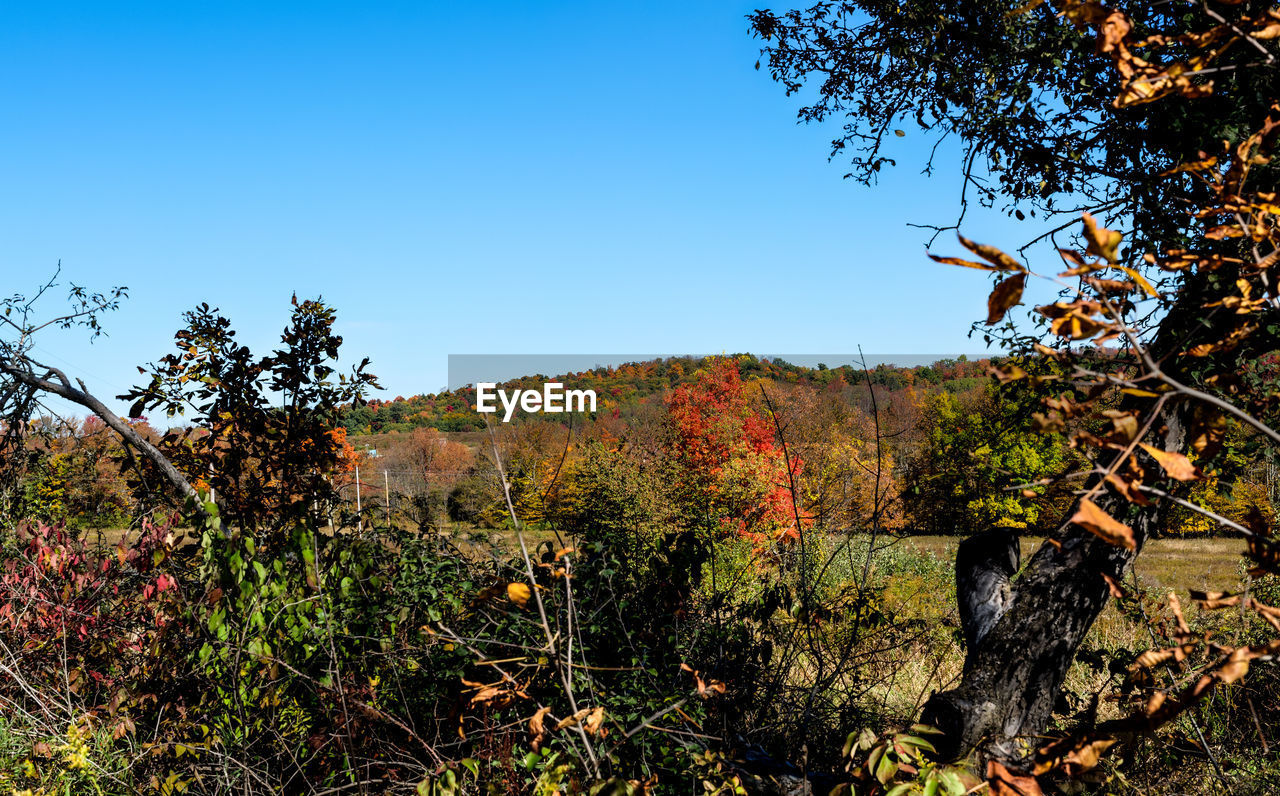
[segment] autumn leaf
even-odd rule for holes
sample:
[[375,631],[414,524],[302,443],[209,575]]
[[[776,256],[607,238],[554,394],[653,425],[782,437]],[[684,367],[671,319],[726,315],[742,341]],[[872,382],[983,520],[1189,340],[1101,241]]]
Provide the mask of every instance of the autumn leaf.
[[541,707],[529,721],[530,734],[533,736],[531,746],[537,752],[545,741],[548,732],[544,722],[545,717],[550,713],[551,707]]
[[1121,267],[1121,270],[1131,277],[1138,286],[1151,297],[1155,298],[1159,298],[1159,294],[1146,278],[1139,272],[1135,269],[1128,267]]
[[926,253],[929,258],[939,263],[946,264],[957,265],[965,267],[988,271],[998,271],[1005,270],[987,263],[983,263],[952,257],[946,257]]
[[1204,477],[1202,472],[1183,454],[1167,451],[1142,443],[1141,447],[1155,459],[1169,477],[1179,481],[1188,481],[1199,480]]
[[1131,550],[1136,550],[1136,543],[1131,526],[1120,523],[1087,498],[1082,498],[1070,522],[1084,528],[1109,543]]
[[997,248],[984,244],[980,244],[961,235],[956,235],[963,246],[989,262],[996,267],[992,270],[1026,272],[1026,268],[1019,262],[1011,256]]
[[1150,500],[1140,489],[1141,483],[1114,473],[1109,473],[1105,479],[1119,494],[1132,503],[1145,506],[1150,505]]
[[986,772],[992,796],[1043,796],[1043,792],[1036,779],[1032,776],[1011,771],[998,761],[990,760]]
[[1109,53],[1123,47],[1123,39],[1132,31],[1132,26],[1125,14],[1118,11],[1113,11],[1104,19],[1099,27],[1098,50],[1102,53]]
[[989,296],[987,325],[992,325],[1000,321],[1009,309],[1020,302],[1026,279],[1026,273],[1018,273],[1000,282]]
[[1243,677],[1248,671],[1251,659],[1258,656],[1247,647],[1241,647],[1236,649],[1218,669],[1215,673],[1219,680],[1225,684],[1229,684]]
[[1040,763],[1036,768],[1036,773],[1043,773],[1057,768],[1070,777],[1076,777],[1096,767],[1102,754],[1109,748],[1117,743],[1117,739],[1109,737],[1086,737],[1074,742],[1071,747],[1064,749],[1041,749],[1042,753],[1048,752],[1054,756],[1052,760]]
[[605,713],[603,707],[597,707],[590,710],[583,723],[584,730],[590,735],[596,735],[601,734]]
[[1108,587],[1110,595],[1116,599],[1123,599],[1126,595],[1123,589],[1115,578],[1103,572],[1102,576]]
[[1084,236],[1089,243],[1087,253],[1106,258],[1110,262],[1115,262],[1118,258],[1118,248],[1122,240],[1122,236],[1120,232],[1099,227],[1093,216],[1085,212],[1083,216],[1084,230]]
[[520,607],[525,607],[532,595],[531,589],[526,583],[508,583],[506,588],[508,599]]

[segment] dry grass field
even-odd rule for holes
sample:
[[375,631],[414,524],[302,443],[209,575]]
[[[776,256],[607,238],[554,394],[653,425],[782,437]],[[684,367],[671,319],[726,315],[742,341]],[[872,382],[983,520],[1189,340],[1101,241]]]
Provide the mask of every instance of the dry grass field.
[[[1188,589],[1208,589],[1229,590],[1235,585],[1239,576],[1239,564],[1244,547],[1243,540],[1227,538],[1198,538],[1194,539],[1157,539],[1146,544],[1135,565],[1135,570],[1140,580],[1145,586],[1155,589],[1171,589],[1183,592]],[[903,538],[902,544],[909,545],[922,552],[929,552],[947,561],[952,561],[961,538],[946,536],[913,536]],[[1023,538],[1022,551],[1024,564],[1040,544],[1041,539]]]

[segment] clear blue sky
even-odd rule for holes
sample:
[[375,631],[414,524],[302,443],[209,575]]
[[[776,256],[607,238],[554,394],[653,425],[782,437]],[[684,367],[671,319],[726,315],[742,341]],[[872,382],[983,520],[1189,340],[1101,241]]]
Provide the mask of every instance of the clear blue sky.
[[[311,3],[8,3],[0,12],[0,165],[0,266],[5,294],[31,288],[62,259],[66,280],[94,286],[129,285],[133,297],[106,322],[111,336],[88,346],[81,335],[49,335],[42,349],[105,395],[136,382],[135,366],[168,353],[181,313],[202,300],[221,308],[255,349],[271,345],[287,319],[289,295],[322,296],[337,307],[348,360],[368,354],[390,397],[440,389],[450,353],[672,352],[757,351],[907,353],[982,351],[966,337],[969,321],[984,314],[989,282],[976,272],[932,264],[923,255],[924,234],[906,222],[946,222],[954,216],[958,182],[953,161],[932,181],[918,175],[926,140],[913,135],[892,142],[901,164],[871,190],[841,179],[845,166],[825,160],[833,130],[795,125],[797,101],[753,67],[759,50],[743,19],[755,3]],[[1014,242],[1023,231],[990,221],[992,242]]]

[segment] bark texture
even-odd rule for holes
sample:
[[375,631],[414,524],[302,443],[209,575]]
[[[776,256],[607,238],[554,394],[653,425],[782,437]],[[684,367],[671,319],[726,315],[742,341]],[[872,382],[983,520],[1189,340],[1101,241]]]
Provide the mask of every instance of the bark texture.
[[[1000,573],[1007,571],[998,540],[987,533],[965,542],[957,559],[957,590],[962,616],[969,615],[964,629],[968,644],[961,683],[956,689],[935,694],[924,707],[921,718],[946,732],[946,742],[939,747],[941,756],[958,757],[976,748],[982,757],[1017,763],[1032,751],[1034,739],[1047,727],[1066,674],[1084,637],[1109,599],[1110,591],[1104,575],[1120,580],[1164,513],[1155,504],[1127,517],[1128,504],[1106,492],[1094,497],[1098,505],[1133,527],[1137,549],[1133,551],[1107,543],[1083,528],[1068,524],[1047,540],[1033,556],[1021,576],[1011,584],[999,582]],[[1185,441],[1184,423],[1176,409],[1165,412],[1164,449],[1179,450]]]
[[998,529],[971,536],[959,545],[955,564],[958,607],[967,649],[973,649],[986,637],[1009,607],[1012,599],[1011,579],[1017,571],[1020,561],[1020,550],[1016,533],[1007,529]]

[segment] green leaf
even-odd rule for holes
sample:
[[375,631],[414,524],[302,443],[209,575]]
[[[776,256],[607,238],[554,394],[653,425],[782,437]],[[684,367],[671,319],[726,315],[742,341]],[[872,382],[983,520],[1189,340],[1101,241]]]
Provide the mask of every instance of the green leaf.
[[898,735],[896,739],[898,743],[926,750],[932,753],[937,753],[936,748],[928,741],[917,736],[907,735]]
[[959,776],[952,770],[946,769],[938,772],[938,778],[942,785],[946,790],[949,796],[964,796],[967,790]]
[[886,784],[894,777],[898,770],[898,766],[889,754],[885,754],[881,756],[879,763],[876,767],[875,776],[882,784]]

